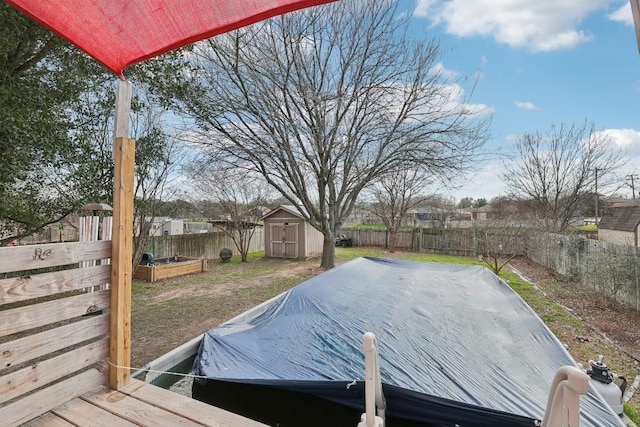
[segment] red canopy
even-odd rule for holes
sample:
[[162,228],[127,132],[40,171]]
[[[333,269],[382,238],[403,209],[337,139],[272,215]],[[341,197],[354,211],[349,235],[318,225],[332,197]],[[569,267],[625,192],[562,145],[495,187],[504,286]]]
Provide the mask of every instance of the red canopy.
[[120,77],[127,66],[205,38],[233,30],[276,15],[311,6],[327,3],[335,0],[4,0],[9,4],[77,46]]

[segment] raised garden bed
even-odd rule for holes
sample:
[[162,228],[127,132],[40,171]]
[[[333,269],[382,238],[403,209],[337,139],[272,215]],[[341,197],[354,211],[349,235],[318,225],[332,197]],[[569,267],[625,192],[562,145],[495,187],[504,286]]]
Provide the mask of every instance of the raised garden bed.
[[153,263],[146,265],[138,265],[133,276],[134,278],[151,282],[194,273],[204,272],[208,270],[208,266],[207,259],[203,258],[173,257],[154,260]]

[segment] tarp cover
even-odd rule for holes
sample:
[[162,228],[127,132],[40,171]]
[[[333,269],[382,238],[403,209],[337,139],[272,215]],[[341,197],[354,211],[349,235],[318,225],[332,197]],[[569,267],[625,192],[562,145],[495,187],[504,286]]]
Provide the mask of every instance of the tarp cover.
[[[531,425],[543,416],[551,383],[558,367],[576,364],[564,347],[530,308],[509,286],[484,267],[368,258],[358,258],[304,282],[278,297],[206,332],[194,364],[194,373],[215,380],[297,390],[349,406],[363,407],[360,394],[349,397],[346,385],[354,380],[364,381],[364,357],[361,343],[363,332],[370,331],[376,334],[379,346],[381,375],[388,402],[388,415],[444,426],[497,425]],[[588,395],[581,397],[581,426],[605,427],[624,425],[591,388]],[[509,417],[493,410],[523,417]]]
[[104,0],[4,0],[9,4],[42,24],[90,55],[120,77],[127,66],[183,46],[193,42],[236,29],[276,15],[335,0]]

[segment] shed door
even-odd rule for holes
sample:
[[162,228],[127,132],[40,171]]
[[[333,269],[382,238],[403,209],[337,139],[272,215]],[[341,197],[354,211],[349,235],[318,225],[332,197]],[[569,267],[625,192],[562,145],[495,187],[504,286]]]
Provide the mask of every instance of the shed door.
[[274,257],[291,258],[295,259],[298,258],[298,246],[297,242],[298,230],[298,224],[289,224],[286,223],[282,224],[270,224],[271,246],[271,256]]

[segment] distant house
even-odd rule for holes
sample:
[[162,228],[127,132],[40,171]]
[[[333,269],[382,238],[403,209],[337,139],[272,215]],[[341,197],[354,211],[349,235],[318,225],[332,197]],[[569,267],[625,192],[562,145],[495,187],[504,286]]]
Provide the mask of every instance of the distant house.
[[491,204],[488,204],[481,207],[471,209],[472,219],[475,221],[486,221],[491,218],[493,213]]
[[324,238],[322,233],[316,229],[305,219],[297,208],[291,205],[281,205],[271,211],[261,218],[264,225],[265,247],[265,256],[279,258],[302,259],[322,255]]
[[[149,236],[161,236],[180,235],[184,234],[184,221],[180,219],[174,219],[167,217],[154,217],[152,220],[148,218],[146,220],[149,225]],[[140,228],[139,219],[136,219],[135,229],[136,231],[136,235],[140,233]]]
[[451,207],[429,206],[421,206],[407,210],[407,216],[410,222],[408,225],[419,227],[443,227],[447,221],[449,221],[455,214],[455,209]]
[[220,230],[231,231],[240,229],[245,230],[262,226],[262,224],[256,222],[244,220],[235,220],[237,221],[223,219],[221,220],[214,220],[208,221],[215,229]]
[[259,218],[265,215],[271,211],[272,210],[268,207],[264,206],[256,206],[250,210],[247,215],[247,217],[252,218]]
[[640,246],[640,200],[614,200],[605,203],[605,210],[598,225],[598,239],[609,242],[618,244],[631,245],[636,247]]

